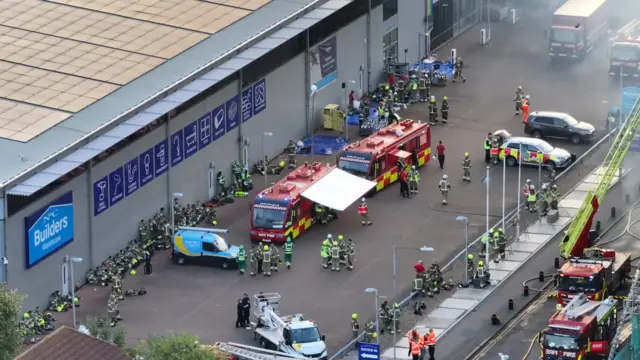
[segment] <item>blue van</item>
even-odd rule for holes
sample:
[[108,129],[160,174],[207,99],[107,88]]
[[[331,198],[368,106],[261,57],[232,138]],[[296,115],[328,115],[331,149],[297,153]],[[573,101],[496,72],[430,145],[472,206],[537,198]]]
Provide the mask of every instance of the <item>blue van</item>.
[[187,227],[179,227],[173,238],[173,249],[171,257],[174,264],[183,265],[188,262],[191,263],[212,265],[220,267],[224,269],[232,269],[238,267],[237,257],[239,250],[239,246],[231,246],[217,233],[225,233],[228,231],[214,229]]

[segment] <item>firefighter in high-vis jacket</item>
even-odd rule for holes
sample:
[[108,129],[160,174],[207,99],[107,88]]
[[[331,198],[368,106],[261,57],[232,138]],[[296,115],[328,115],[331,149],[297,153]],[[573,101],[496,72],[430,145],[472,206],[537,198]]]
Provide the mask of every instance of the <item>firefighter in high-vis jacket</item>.
[[429,112],[429,120],[431,125],[435,125],[438,121],[437,116],[438,112],[436,99],[435,96],[431,96],[429,106],[428,108]]
[[257,253],[255,246],[252,246],[251,251],[250,249],[248,257],[249,255],[250,272],[250,276],[254,276],[256,275],[258,270],[256,253]]
[[441,105],[441,114],[443,124],[448,122],[449,108],[448,97],[446,96],[444,96]]
[[340,271],[340,266],[341,268],[340,261],[340,245],[338,241],[334,241],[332,244],[331,251],[332,267],[332,271]]
[[416,165],[412,165],[411,169],[409,173],[409,186],[410,194],[417,194],[418,192],[418,185],[420,181],[420,175],[418,170],[417,169]]
[[428,100],[430,95],[429,92],[429,85],[427,81],[427,78],[420,78],[418,82],[419,94],[420,102],[424,102]]
[[272,264],[271,254],[271,250],[269,246],[265,244],[262,250],[262,271],[265,276],[271,276]]
[[530,179],[527,179],[524,186],[523,187],[523,195],[527,201],[525,205],[526,210],[529,210],[529,204],[528,199],[531,187],[532,187],[532,183]]
[[527,201],[529,212],[533,212],[537,211],[537,205],[536,207],[537,197],[537,193],[534,185],[529,186],[529,193],[527,197]]
[[491,162],[495,165],[497,165],[499,161],[500,149],[500,145],[499,136],[494,136],[492,138],[490,154],[491,152]]
[[361,198],[360,204],[358,208],[359,213],[362,218],[361,222],[363,226],[367,225],[371,225],[372,223],[369,218],[369,212],[368,207],[367,205],[365,197]]
[[513,101],[515,102],[515,116],[520,115],[520,113],[522,109],[522,103],[524,98],[524,94],[521,86],[518,86],[516,92],[515,91],[515,96]]
[[442,200],[442,204],[446,206],[448,198],[449,191],[451,188],[451,186],[448,180],[448,176],[445,174],[443,174],[441,180],[440,180],[438,185],[439,189],[441,192]]
[[463,171],[463,175],[462,180],[465,181],[470,182],[471,180],[470,174],[471,162],[470,155],[467,151],[466,153],[462,163]]
[[540,191],[541,206],[540,213],[541,211],[541,216],[546,216],[548,212],[549,208],[549,192],[548,185],[546,184],[542,184]]
[[327,222],[327,217],[325,209],[321,204],[315,202],[314,207],[315,217],[315,221],[320,223],[321,224],[326,224]]
[[355,244],[351,238],[349,238],[346,247],[346,255],[347,269],[351,271],[354,267],[355,259]]

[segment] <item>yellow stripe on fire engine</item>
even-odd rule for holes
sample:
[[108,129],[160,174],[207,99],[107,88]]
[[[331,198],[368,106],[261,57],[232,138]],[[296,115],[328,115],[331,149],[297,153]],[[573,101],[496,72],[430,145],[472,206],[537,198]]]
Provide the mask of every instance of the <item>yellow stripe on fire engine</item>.
[[389,171],[383,174],[383,179],[378,182],[376,186],[376,190],[378,191],[382,190],[385,186],[385,180],[391,177],[391,171]]
[[424,165],[429,157],[431,153],[431,148],[427,148],[418,155],[418,165],[419,167]]

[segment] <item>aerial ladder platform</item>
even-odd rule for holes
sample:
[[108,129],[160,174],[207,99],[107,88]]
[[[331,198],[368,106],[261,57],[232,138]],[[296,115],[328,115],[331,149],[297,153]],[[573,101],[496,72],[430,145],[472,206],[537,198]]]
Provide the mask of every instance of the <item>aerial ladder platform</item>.
[[595,191],[589,191],[581,207],[576,214],[565,235],[564,239],[560,244],[561,256],[565,259],[569,259],[573,257],[582,257],[584,249],[589,247],[589,232],[591,228],[594,217],[612,185],[616,177],[620,175],[621,170],[625,157],[629,150],[634,140],[637,131],[640,126],[640,98],[635,103],[626,121],[622,121],[622,125],[603,163],[602,168],[605,171],[599,172],[597,180],[598,185]]

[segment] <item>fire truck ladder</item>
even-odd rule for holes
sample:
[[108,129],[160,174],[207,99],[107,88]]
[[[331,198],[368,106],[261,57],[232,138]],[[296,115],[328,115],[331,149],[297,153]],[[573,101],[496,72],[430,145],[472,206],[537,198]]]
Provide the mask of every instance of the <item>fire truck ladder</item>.
[[593,310],[598,307],[600,303],[596,302],[591,302],[582,292],[574,297],[567,305],[562,311],[567,317],[571,319],[575,319]]
[[617,32],[618,39],[622,38],[620,37],[635,38],[640,37],[640,19],[636,19],[631,21],[619,30]]
[[626,155],[634,139],[636,132],[640,126],[640,100],[637,100],[633,107],[626,122],[624,122],[609,151],[603,163],[602,168],[605,172],[597,178],[598,186],[595,191],[589,191],[582,205],[568,229],[565,237],[560,244],[562,258],[568,259],[573,256],[578,256],[582,255],[582,248],[576,246],[579,240],[586,238],[587,234],[590,229],[585,229],[592,220],[597,208],[605,197],[609,190],[624,161]]
[[234,355],[243,360],[281,360],[304,359],[308,359],[300,355],[295,355],[283,353],[245,345],[233,343],[217,343],[216,346],[219,350]]
[[627,320],[633,315],[638,315],[638,309],[640,297],[640,269],[635,272],[628,296],[624,304],[623,314],[618,323],[616,334],[612,342],[609,355],[607,360],[613,360],[615,357],[621,341],[622,331]]

